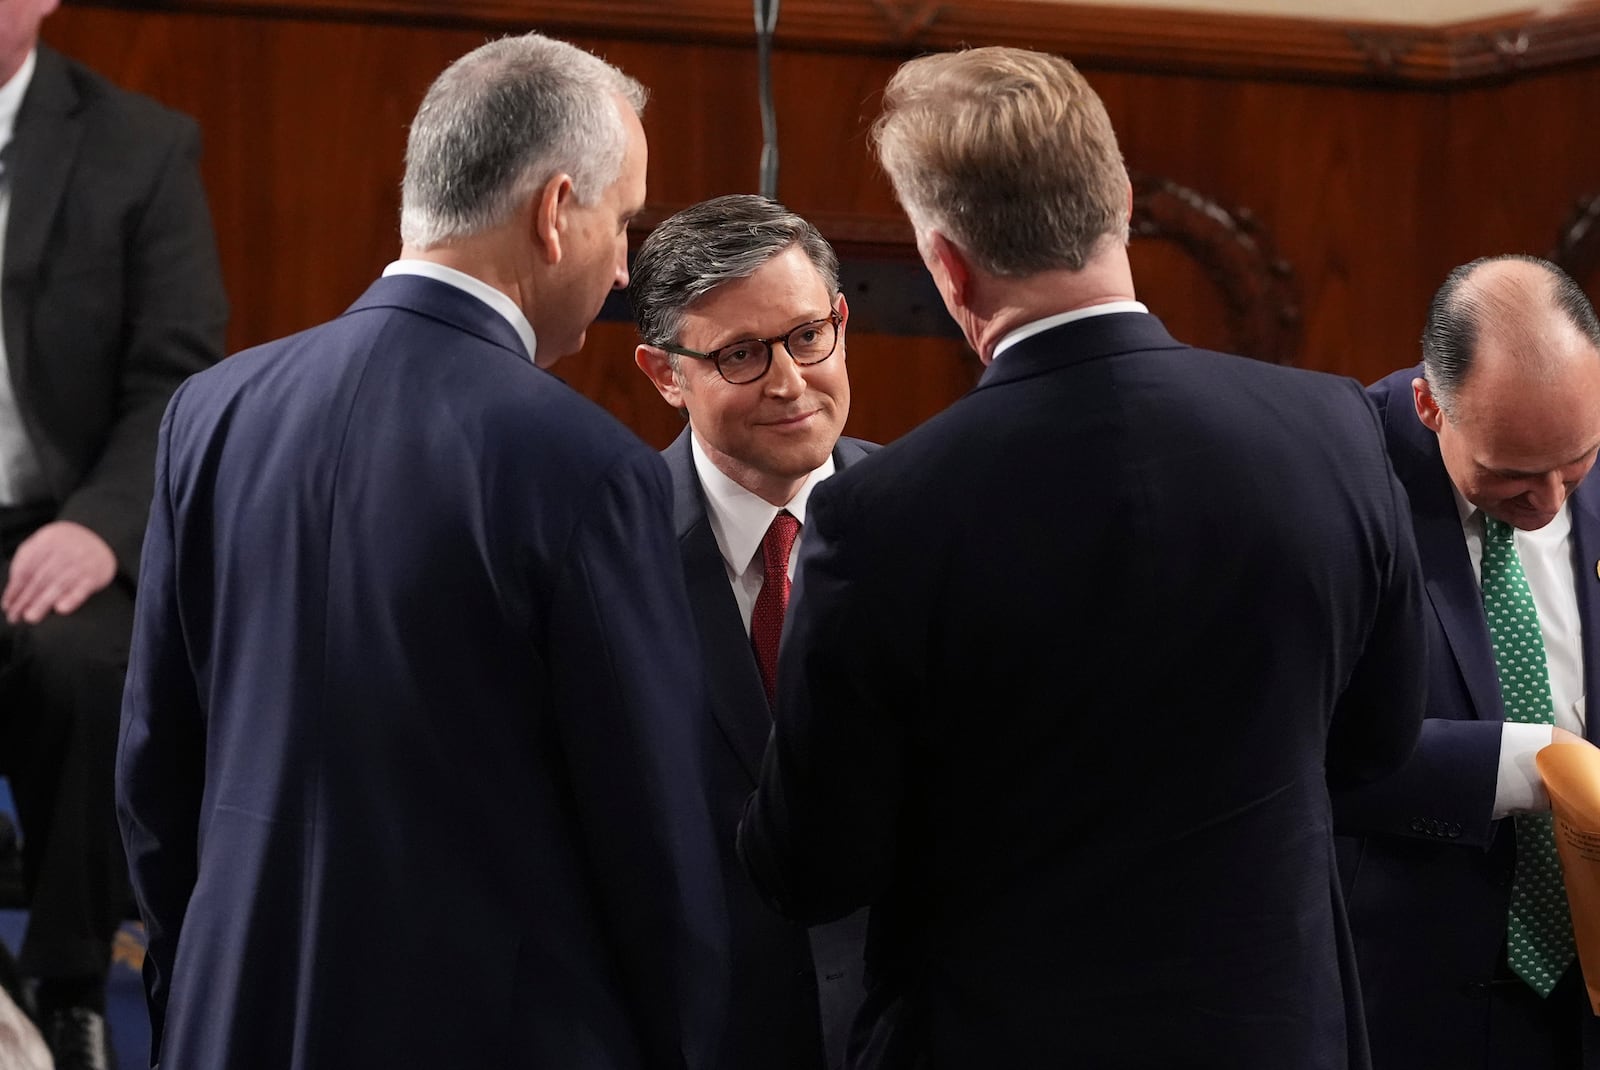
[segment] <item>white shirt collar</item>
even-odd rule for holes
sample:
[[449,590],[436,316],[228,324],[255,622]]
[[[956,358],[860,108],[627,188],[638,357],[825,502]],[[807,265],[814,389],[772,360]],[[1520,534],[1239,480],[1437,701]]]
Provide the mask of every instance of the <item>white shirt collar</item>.
[[34,50],[29,52],[22,65],[14,76],[0,88],[0,146],[8,144],[13,136],[16,120],[22,100],[30,84],[35,70],[37,52]]
[[508,321],[524,344],[528,358],[532,361],[536,353],[536,336],[525,314],[509,296],[474,276],[432,261],[404,258],[391,263],[384,269],[383,276],[414,275],[425,277],[453,286],[482,301]]
[[1132,312],[1148,314],[1148,309],[1143,303],[1132,300],[1123,300],[1089,306],[1050,316],[1017,327],[1003,337],[995,346],[991,358],[991,362],[1000,356],[1003,351],[1032,336],[1065,324],[1101,315]]
[[821,466],[811,472],[791,500],[782,507],[773,505],[740,485],[719,469],[704,450],[696,434],[691,431],[691,450],[696,471],[705,492],[709,520],[720,551],[731,573],[735,575],[743,574],[753,561],[767,530],[780,509],[786,510],[804,526],[808,499],[814,487],[834,473],[835,465],[831,452]]
[[[1534,531],[1514,529],[1513,536],[1514,541],[1519,539],[1540,547],[1557,547],[1565,543],[1571,533],[1571,521],[1570,510],[1571,500],[1570,495],[1554,518],[1545,526]],[[1451,480],[1451,488],[1463,528],[1471,534],[1486,538],[1485,513],[1466,499]]]

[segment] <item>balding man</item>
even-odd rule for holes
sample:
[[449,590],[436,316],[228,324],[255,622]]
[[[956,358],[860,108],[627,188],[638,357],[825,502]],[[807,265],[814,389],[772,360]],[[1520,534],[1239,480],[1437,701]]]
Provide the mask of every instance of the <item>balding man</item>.
[[1423,366],[1391,374],[1369,390],[1382,415],[1393,466],[1408,492],[1431,605],[1426,611],[1431,657],[1428,718],[1415,756],[1393,777],[1336,796],[1342,861],[1376,1070],[1511,1070],[1600,1067],[1600,1030],[1587,1006],[1550,832],[1549,804],[1534,765],[1533,754],[1567,732],[1598,737],[1585,715],[1585,695],[1600,690],[1600,483],[1588,477],[1600,446],[1600,321],[1579,287],[1554,265],[1532,257],[1504,256],[1475,261],[1453,270],[1433,301],[1423,339]]

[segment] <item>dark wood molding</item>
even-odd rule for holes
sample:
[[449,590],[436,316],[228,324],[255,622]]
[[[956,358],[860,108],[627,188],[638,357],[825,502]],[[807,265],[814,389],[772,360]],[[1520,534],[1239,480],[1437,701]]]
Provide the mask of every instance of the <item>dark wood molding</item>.
[[[897,54],[981,44],[1022,44],[1063,54],[1086,66],[1213,74],[1430,85],[1501,79],[1527,71],[1600,57],[1600,0],[1582,0],[1559,6],[1436,27],[1016,0],[786,0],[778,29],[779,46],[796,49],[859,50]],[[702,43],[747,43],[754,34],[749,0],[69,0],[72,6],[324,20],[398,22],[510,32],[535,28],[561,33]]]

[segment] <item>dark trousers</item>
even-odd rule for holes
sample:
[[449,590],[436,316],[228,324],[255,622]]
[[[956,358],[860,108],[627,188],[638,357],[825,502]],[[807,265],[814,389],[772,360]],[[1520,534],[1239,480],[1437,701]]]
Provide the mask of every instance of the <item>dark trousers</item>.
[[[20,957],[21,972],[39,978],[87,977],[109,968],[111,941],[132,895],[114,814],[113,777],[122,692],[133,620],[133,595],[121,576],[69,616],[50,615],[37,625],[9,625],[0,617],[0,771],[10,779],[24,836],[23,867],[31,914]],[[0,587],[5,583],[16,546],[51,517],[36,509],[0,508]]]
[[1575,964],[1568,968],[1549,997],[1541,999],[1502,962],[1488,993],[1492,1003],[1488,1042],[1490,1066],[1527,1068],[1541,1070],[1593,1070],[1600,1065],[1600,1019],[1592,1013],[1580,968]]

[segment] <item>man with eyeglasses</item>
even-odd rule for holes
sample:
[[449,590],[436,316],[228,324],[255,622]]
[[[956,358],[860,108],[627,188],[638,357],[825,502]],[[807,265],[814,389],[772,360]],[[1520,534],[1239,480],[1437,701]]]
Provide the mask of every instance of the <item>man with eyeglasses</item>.
[[782,919],[759,900],[735,857],[735,833],[744,802],[754,788],[770,726],[778,640],[809,496],[816,485],[877,447],[841,436],[850,402],[844,335],[849,308],[838,287],[836,254],[812,225],[772,200],[735,194],[700,203],[667,219],[642,243],[632,268],[629,292],[642,340],[635,361],[669,403],[687,414],[688,427],[664,453],[674,486],[674,521],[702,644],[716,730],[708,739],[704,761],[723,862],[732,932],[733,994],[718,1067],[811,1070],[842,1066],[846,1032],[863,995],[860,962],[865,912],[810,930]]

